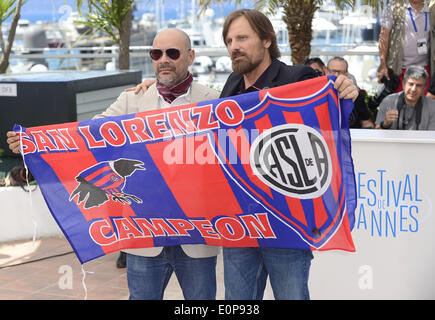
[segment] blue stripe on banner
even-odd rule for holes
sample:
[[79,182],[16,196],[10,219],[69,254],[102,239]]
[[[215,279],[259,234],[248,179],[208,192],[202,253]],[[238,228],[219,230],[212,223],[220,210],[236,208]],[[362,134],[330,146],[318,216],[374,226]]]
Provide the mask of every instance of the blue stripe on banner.
[[[82,264],[85,262],[105,254],[101,247],[94,242],[90,237],[83,237],[83,235],[89,233],[89,229],[88,222],[78,208],[74,201],[65,201],[70,195],[61,183],[52,168],[44,161],[38,157],[27,157],[26,161],[30,167],[39,169],[37,170],[31,170],[32,174],[37,181],[43,181],[49,185],[56,186],[56,189],[51,189],[41,188],[42,194],[46,202],[50,212],[62,212],[62,215],[51,214],[76,253],[78,258]],[[74,223],[69,222],[74,221]]]

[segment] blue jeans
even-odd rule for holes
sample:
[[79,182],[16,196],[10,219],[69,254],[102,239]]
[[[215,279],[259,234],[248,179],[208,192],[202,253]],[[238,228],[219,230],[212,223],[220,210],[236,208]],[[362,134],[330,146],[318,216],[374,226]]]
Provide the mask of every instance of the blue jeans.
[[223,248],[225,292],[225,298],[228,300],[262,300],[266,283],[267,277],[269,274],[271,286],[276,300],[309,300],[308,279],[310,266],[313,256],[311,250],[298,250],[282,248],[262,248]]
[[157,257],[146,257],[129,254],[127,254],[127,277],[131,300],[163,300],[164,291],[173,272],[175,272],[183,293],[185,300],[196,300],[200,299],[209,300],[216,300],[216,257],[202,258],[192,258],[186,255],[180,246],[164,247],[162,251]]

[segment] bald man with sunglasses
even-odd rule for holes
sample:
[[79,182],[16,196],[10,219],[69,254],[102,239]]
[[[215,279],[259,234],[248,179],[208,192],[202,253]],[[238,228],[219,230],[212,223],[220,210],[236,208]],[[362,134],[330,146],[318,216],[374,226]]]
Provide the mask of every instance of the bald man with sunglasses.
[[[163,299],[164,291],[172,273],[175,272],[185,299],[203,299],[214,300],[216,296],[216,257],[220,248],[199,244],[197,245],[187,245],[126,250],[127,254],[127,276],[130,293],[130,299]],[[187,34],[177,29],[165,29],[155,37],[150,55],[157,81],[149,87],[147,91],[136,95],[132,92],[125,92],[121,94],[117,101],[113,104],[103,113],[99,117],[112,116],[140,112],[148,110],[184,105],[201,101],[219,98],[218,92],[202,85],[194,83],[188,68],[194,61],[195,53],[191,46],[190,40]]]
[[[173,272],[175,272],[185,300],[216,300],[216,264],[219,247],[198,244],[196,245],[184,245],[125,250],[127,266],[127,277],[131,300],[163,300],[164,291]],[[195,52],[191,48],[190,39],[186,33],[177,29],[165,29],[156,36],[153,42],[153,47],[150,53],[157,81],[144,92],[137,94],[133,92],[123,92],[111,106],[95,118],[109,117],[189,104],[219,98],[219,92],[199,84],[194,83],[188,68],[194,62]],[[13,152],[19,153],[20,143],[18,135],[14,132],[7,132],[9,147]]]
[[120,95],[117,101],[98,117],[114,116],[123,114],[134,113],[159,108],[188,104],[201,101],[215,99],[219,97],[218,92],[205,86],[195,83],[188,69],[193,63],[195,56],[195,52],[191,47],[190,40],[187,34],[180,30],[171,28],[162,31],[155,37],[150,55],[157,81],[148,87],[147,91],[136,94],[130,91],[124,92]]

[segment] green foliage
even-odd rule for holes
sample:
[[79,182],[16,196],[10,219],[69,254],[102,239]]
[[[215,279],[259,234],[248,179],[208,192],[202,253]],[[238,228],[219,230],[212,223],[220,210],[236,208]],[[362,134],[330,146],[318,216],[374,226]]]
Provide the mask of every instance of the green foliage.
[[[0,0],[0,26],[4,22],[14,13],[16,9],[16,5],[14,4],[18,1],[14,0]],[[23,6],[27,1],[28,0],[23,0],[22,3]]]
[[131,8],[135,1],[133,0],[87,0],[87,4],[89,11],[88,13],[82,12],[83,0],[77,0],[77,7],[79,8],[79,12],[85,17],[86,21],[80,22],[96,30],[102,30],[109,34],[114,41],[119,44],[120,40],[119,36],[123,29],[122,22],[129,9]]
[[[16,8],[16,0],[0,0],[0,26],[15,12]],[[22,3],[23,6],[27,1],[28,0],[23,0]]]
[[[21,9],[22,5],[28,0],[0,0],[0,46],[1,50],[0,63],[0,74],[5,73],[9,65],[9,59],[15,37],[16,29],[17,27]],[[2,25],[5,20],[9,18],[14,13],[6,43],[5,42],[3,36]]]
[[[255,7],[258,9],[263,8],[267,8],[268,13],[274,13],[279,7],[287,6],[292,3],[300,3],[305,2],[306,5],[312,5],[316,7],[316,10],[322,6],[324,1],[320,0],[255,0]],[[337,0],[333,1],[336,3],[338,9],[344,9],[353,7],[354,0]]]
[[0,0],[0,25],[5,21],[12,15],[15,10],[15,0]]
[[[255,8],[260,10],[265,8],[267,12],[272,13],[280,7],[284,6],[293,2],[300,3],[305,2],[316,6],[316,8],[320,8],[324,2],[323,0],[256,0],[254,3]],[[230,3],[234,2],[239,5],[243,0],[200,0],[199,3],[201,11],[207,8],[213,3],[223,3],[227,2]],[[337,8],[342,10],[345,9],[354,8],[356,0],[336,0],[334,1],[337,6]],[[361,4],[370,6],[377,9],[378,4],[383,4],[383,2],[378,0],[361,0]]]

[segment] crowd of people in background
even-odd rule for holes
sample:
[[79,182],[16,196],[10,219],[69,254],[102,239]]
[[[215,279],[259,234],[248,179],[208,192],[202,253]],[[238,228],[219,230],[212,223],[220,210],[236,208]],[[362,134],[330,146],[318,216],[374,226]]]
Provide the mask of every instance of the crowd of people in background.
[[[382,16],[379,43],[379,51],[380,63],[377,74],[378,82],[383,85],[374,97],[369,97],[364,90],[359,89],[359,94],[349,121],[349,128],[369,128],[403,130],[435,130],[435,70],[434,55],[435,31],[435,5],[429,7],[426,0],[395,0],[389,2]],[[354,76],[348,72],[348,62],[342,57],[337,56],[329,60],[326,65],[319,57],[308,58],[304,63],[319,71],[319,75],[344,75],[353,80],[357,84]]]

